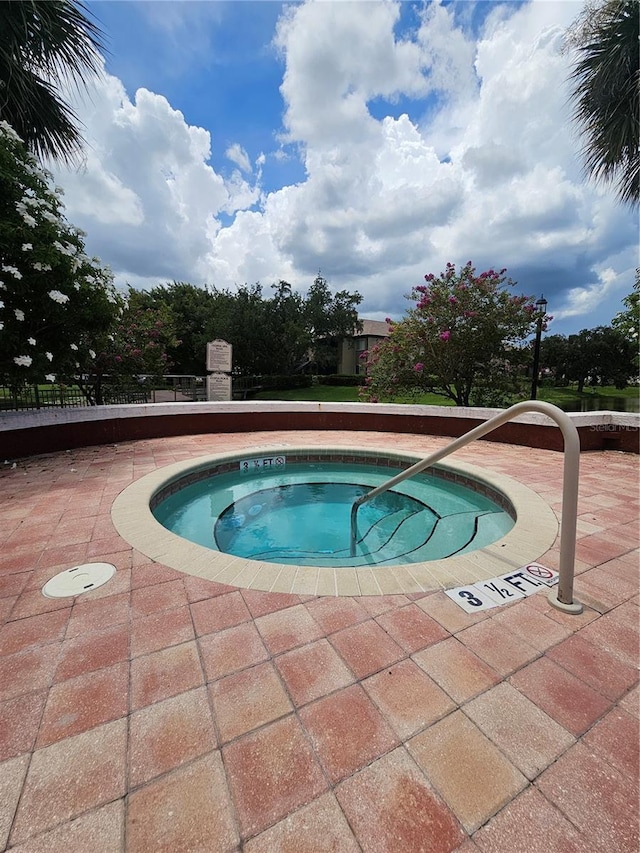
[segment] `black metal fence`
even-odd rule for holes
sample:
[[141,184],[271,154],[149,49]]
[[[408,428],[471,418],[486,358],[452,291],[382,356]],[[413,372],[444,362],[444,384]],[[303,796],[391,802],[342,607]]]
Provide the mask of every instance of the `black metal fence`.
[[[206,399],[206,383],[203,377],[187,376],[166,376],[161,378],[143,377],[134,385],[128,386],[104,384],[102,394],[104,404],[139,404],[159,402],[186,402]],[[56,408],[85,407],[91,405],[77,384],[41,384],[16,387],[0,385],[0,411],[24,411]]]
[[[167,402],[194,402],[207,400],[206,377],[187,375],[167,375],[162,377],[141,376],[135,383],[130,385],[103,383],[101,391],[103,404],[137,404]],[[0,385],[0,411],[24,411],[56,408],[85,407],[91,405],[77,384],[44,384],[15,387]],[[256,376],[232,376],[232,400],[249,400],[261,391],[309,387],[316,381],[329,384],[353,384],[350,379],[360,384],[361,377],[320,377],[316,379],[308,374],[297,374],[292,376],[257,375]],[[339,383],[331,380],[344,380]]]

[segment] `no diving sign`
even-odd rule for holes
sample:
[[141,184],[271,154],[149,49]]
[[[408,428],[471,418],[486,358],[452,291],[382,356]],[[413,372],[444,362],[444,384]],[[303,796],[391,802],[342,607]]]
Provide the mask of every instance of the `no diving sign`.
[[446,594],[463,609],[468,612],[490,609],[533,594],[543,588],[555,585],[558,581],[558,573],[540,564],[534,562],[526,565],[515,571],[468,586],[445,590]]
[[554,585],[557,581],[558,573],[535,562],[524,567],[521,571],[525,572],[528,577],[538,579],[548,586]]

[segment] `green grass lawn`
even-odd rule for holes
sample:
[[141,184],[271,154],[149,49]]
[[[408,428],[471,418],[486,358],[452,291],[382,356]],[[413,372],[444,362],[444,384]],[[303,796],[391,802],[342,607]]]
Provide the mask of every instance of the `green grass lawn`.
[[310,387],[288,390],[266,391],[257,393],[253,399],[260,400],[302,401],[325,402],[359,402],[358,387],[352,386],[339,386],[318,385]]
[[[594,401],[598,398],[625,398],[631,400],[638,400],[639,392],[638,386],[631,386],[621,390],[611,386],[588,388],[579,395],[575,388],[567,387],[542,387],[538,391],[538,399],[563,407],[571,406],[571,410],[581,411],[581,401]],[[254,399],[263,400],[330,402],[360,402],[358,388],[351,386],[338,386],[318,385],[313,387],[291,390],[263,392],[258,393]],[[433,393],[427,393],[418,397],[398,397],[395,402],[428,405],[453,406],[453,402]],[[602,408],[607,408],[606,403]]]

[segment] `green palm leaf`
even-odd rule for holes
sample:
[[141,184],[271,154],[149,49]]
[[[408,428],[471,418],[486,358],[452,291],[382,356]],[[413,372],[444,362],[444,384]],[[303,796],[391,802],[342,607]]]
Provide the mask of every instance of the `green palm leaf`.
[[89,78],[101,70],[100,51],[104,50],[101,32],[95,23],[87,17],[88,11],[82,3],[69,0],[3,0],[0,4],[0,119],[8,122],[36,154],[70,162],[82,151],[82,142],[78,118],[62,97],[60,85],[85,86]]
[[583,151],[586,170],[596,180],[616,184],[620,198],[624,203],[637,204],[640,197],[640,162],[639,139],[640,115],[640,43],[639,7],[636,0],[609,0],[584,19],[578,37],[578,57],[572,74],[575,118],[586,140]]

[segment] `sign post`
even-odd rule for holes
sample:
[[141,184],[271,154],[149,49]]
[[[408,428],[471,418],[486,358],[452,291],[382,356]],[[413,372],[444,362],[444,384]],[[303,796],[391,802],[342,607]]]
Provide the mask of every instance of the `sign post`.
[[226,401],[231,400],[231,384],[232,356],[232,345],[224,340],[215,340],[207,343],[206,364],[207,371],[211,374],[207,377],[207,401]]

